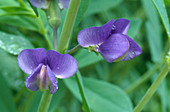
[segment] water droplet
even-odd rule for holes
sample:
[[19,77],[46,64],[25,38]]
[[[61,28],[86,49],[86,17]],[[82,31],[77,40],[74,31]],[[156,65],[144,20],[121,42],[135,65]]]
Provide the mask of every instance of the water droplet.
[[57,69],[60,69],[58,66]]
[[48,16],[48,20],[50,17],[51,16]]

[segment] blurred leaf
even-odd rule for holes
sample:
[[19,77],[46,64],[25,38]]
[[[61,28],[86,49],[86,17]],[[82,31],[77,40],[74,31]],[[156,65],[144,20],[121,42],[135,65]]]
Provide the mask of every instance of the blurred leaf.
[[80,6],[76,17],[75,23],[75,27],[78,26],[78,25],[82,19],[84,15],[88,8],[89,4],[89,0],[81,0]]
[[[128,96],[118,87],[112,84],[94,79],[86,78],[83,79],[84,87],[87,96],[87,100],[89,103],[91,109],[95,112],[133,112],[132,104]],[[72,78],[68,78],[70,79],[64,79],[64,81],[67,86],[70,90],[75,96],[77,98],[81,101],[82,101],[81,97],[79,93],[78,87],[75,80]]]
[[39,25],[35,19],[35,18],[24,16],[0,16],[0,23],[11,25],[18,27],[19,27],[31,30],[38,31],[39,31],[40,27]]
[[15,35],[9,34],[2,32],[0,32],[0,48],[1,48],[8,52],[12,54],[17,55],[24,49],[29,49],[33,48],[33,47],[30,42],[23,37]]
[[36,17],[34,13],[29,9],[23,8],[24,7],[12,6],[4,6],[0,7],[0,9],[6,12],[7,13],[0,13],[0,16],[9,15],[16,15],[25,16]]
[[159,13],[164,25],[169,38],[170,38],[170,26],[169,23],[170,25],[169,20],[167,13],[164,2],[163,0],[152,0],[154,4],[157,9],[157,10]]
[[0,75],[0,91],[1,89],[0,96],[0,110],[3,112],[16,112],[15,104],[14,103],[11,90],[9,89],[11,88],[9,88],[7,83],[2,75]]
[[0,6],[19,6],[19,4],[16,4],[18,3],[14,0],[0,0]]
[[159,17],[155,8],[151,0],[142,0],[143,5],[145,9],[145,11],[149,20],[147,21],[145,26],[146,26],[147,37],[151,53],[151,57],[153,62],[159,62],[161,59],[162,49],[163,51],[162,38],[161,33],[160,22]]
[[116,6],[119,5],[120,2],[121,4],[122,0],[105,0],[103,3],[103,0],[91,0],[89,7],[86,13],[86,15],[91,15],[92,14],[99,13],[99,12],[107,10]]
[[37,112],[39,104],[41,99],[42,93],[41,91],[37,91],[34,96],[33,100],[32,100],[31,104],[26,112]]
[[78,62],[78,63],[79,68],[82,68],[90,65],[98,62],[99,61],[103,60],[103,58],[99,53],[99,56],[97,56],[94,52],[90,52],[86,49],[81,49],[74,57]]
[[147,37],[149,44],[151,52],[152,60],[155,62],[159,62],[161,60],[162,48],[162,43],[160,42],[160,38],[157,34],[155,30],[153,30],[153,27],[149,21],[147,22],[146,23]]
[[128,32],[128,37],[129,35],[132,39],[133,38],[138,34],[142,24],[142,20],[141,19],[133,18],[135,19],[130,19],[130,26]]
[[20,89],[23,85],[22,74],[17,64],[17,58],[4,51],[0,48],[0,63],[1,61],[0,66],[0,75],[3,75],[7,82],[10,87],[16,89]]

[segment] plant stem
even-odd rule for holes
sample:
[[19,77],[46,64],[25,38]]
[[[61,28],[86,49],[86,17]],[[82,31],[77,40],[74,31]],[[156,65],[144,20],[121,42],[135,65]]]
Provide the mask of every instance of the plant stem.
[[169,67],[168,64],[165,64],[164,68],[162,70],[155,81],[153,83],[146,93],[145,94],[142,99],[136,107],[135,106],[134,112],[139,112],[143,109],[146,104],[151,98],[161,83],[168,73],[169,69],[167,68]]
[[38,112],[47,112],[52,98],[52,94],[50,94],[49,90],[46,90],[46,92],[45,90],[43,94],[39,105]]
[[81,0],[71,0],[70,3],[66,17],[63,28],[62,30],[60,39],[58,48],[58,52],[63,53],[65,53],[63,52],[67,49],[69,42],[72,32],[76,17],[80,3]]
[[86,112],[90,112],[90,109],[86,100],[84,92],[84,88],[82,78],[79,70],[75,75],[76,75],[76,78],[79,89],[81,95],[82,101],[83,99],[83,104],[85,111]]
[[54,27],[53,30],[54,42],[54,49],[57,50],[57,27]]
[[128,94],[135,90],[144,83],[149,80],[149,79],[162,65],[162,63],[158,63],[156,64],[155,64],[153,68],[149,70],[145,73],[138,79],[125,90],[126,93]]
[[73,53],[81,47],[82,46],[78,45],[73,48],[69,50],[65,51],[65,53],[70,54],[72,54]]

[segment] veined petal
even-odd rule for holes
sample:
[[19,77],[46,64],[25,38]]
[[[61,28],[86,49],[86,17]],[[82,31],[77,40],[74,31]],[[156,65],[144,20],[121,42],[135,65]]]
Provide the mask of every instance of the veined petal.
[[103,43],[109,36],[111,32],[114,20],[113,19],[109,21],[109,22],[104,25],[100,27],[93,27],[87,28],[79,32],[78,37],[78,42],[80,46],[85,47],[86,47],[94,45]]
[[121,19],[117,19],[113,24],[114,25],[113,28],[112,33],[111,31],[112,34],[117,33],[125,34],[125,36],[128,32],[129,27],[130,23],[130,21],[126,19],[120,18]]
[[116,59],[121,57],[128,51],[129,47],[129,43],[125,35],[117,33],[118,34],[113,34],[102,44],[101,45],[100,47],[99,45],[99,51],[105,60],[109,62],[110,63],[111,63]]
[[47,71],[50,81],[51,79],[52,84],[50,85],[49,86],[50,93],[53,94],[57,91],[58,87],[56,78],[54,74],[51,70],[49,66],[47,64]]
[[78,67],[78,63],[77,62],[71,55],[67,54],[61,54],[55,51],[51,50],[50,49],[47,53],[47,62],[52,71],[54,72],[56,77],[59,78],[63,79],[66,78],[73,76],[77,71]]
[[130,37],[126,36],[129,42],[130,46],[128,52],[124,58],[123,57],[122,61],[127,61],[141,54],[142,52],[141,48],[140,48],[136,42],[132,39]]
[[40,63],[44,63],[46,55],[46,50],[42,48],[38,48],[36,49],[25,49],[22,51],[21,52],[18,56],[17,58],[18,66],[27,74],[31,74],[34,70]]
[[69,6],[70,0],[58,0],[58,4],[61,9],[68,8]]
[[47,9],[49,5],[50,0],[30,0],[31,4],[36,7],[39,8]]
[[39,75],[41,68],[43,65],[44,64],[39,64],[35,69],[26,79],[25,84],[27,88],[33,91],[37,91],[35,90],[39,89]]

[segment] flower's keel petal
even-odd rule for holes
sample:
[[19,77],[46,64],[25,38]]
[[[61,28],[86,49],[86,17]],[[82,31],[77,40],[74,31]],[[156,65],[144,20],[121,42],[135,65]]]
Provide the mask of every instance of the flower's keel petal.
[[18,65],[26,74],[31,74],[34,70],[40,63],[44,63],[46,55],[46,50],[42,48],[39,48],[35,49],[26,49],[24,50],[19,54],[17,59]]
[[47,56],[48,64],[51,69],[55,74],[56,77],[59,78],[63,79],[66,78],[73,76],[77,71],[78,67],[78,63],[77,62],[71,55],[65,54],[61,54],[55,51],[51,50],[50,49],[47,53]]
[[113,19],[109,21],[109,22],[104,25],[100,27],[93,27],[87,28],[79,32],[78,37],[78,42],[80,46],[85,47],[86,47],[94,45],[103,43],[109,36],[111,32],[114,20]]
[[99,48],[99,50],[101,54],[104,58],[104,59],[110,63],[111,63],[116,59],[121,57],[125,55],[129,48],[129,43],[125,35],[121,34],[117,34],[119,33],[115,34],[114,34],[109,37]]
[[49,4],[49,0],[30,0],[31,3],[34,7],[41,8],[45,9],[48,8]]
[[126,36],[129,42],[130,46],[128,52],[124,58],[123,57],[122,61],[127,61],[141,54],[142,52],[141,48],[140,48],[136,42],[132,39],[130,37]]
[[61,9],[68,8],[69,6],[70,0],[58,0],[58,4]]
[[49,85],[49,89],[51,94],[53,94],[57,91],[58,87],[56,78],[54,74],[51,70],[49,66],[47,64],[47,72],[50,80],[52,84]]
[[37,91],[35,90],[39,89],[39,77],[38,79],[40,71],[42,66],[43,66],[43,64],[39,64],[37,68],[36,67],[32,74],[27,77],[25,83],[26,87],[31,90],[33,91]]
[[113,27],[114,31],[113,29],[111,33],[113,34],[116,33],[126,34],[125,35],[129,32],[128,31],[130,23],[130,21],[126,19],[121,18],[119,19],[118,19],[113,23]]

